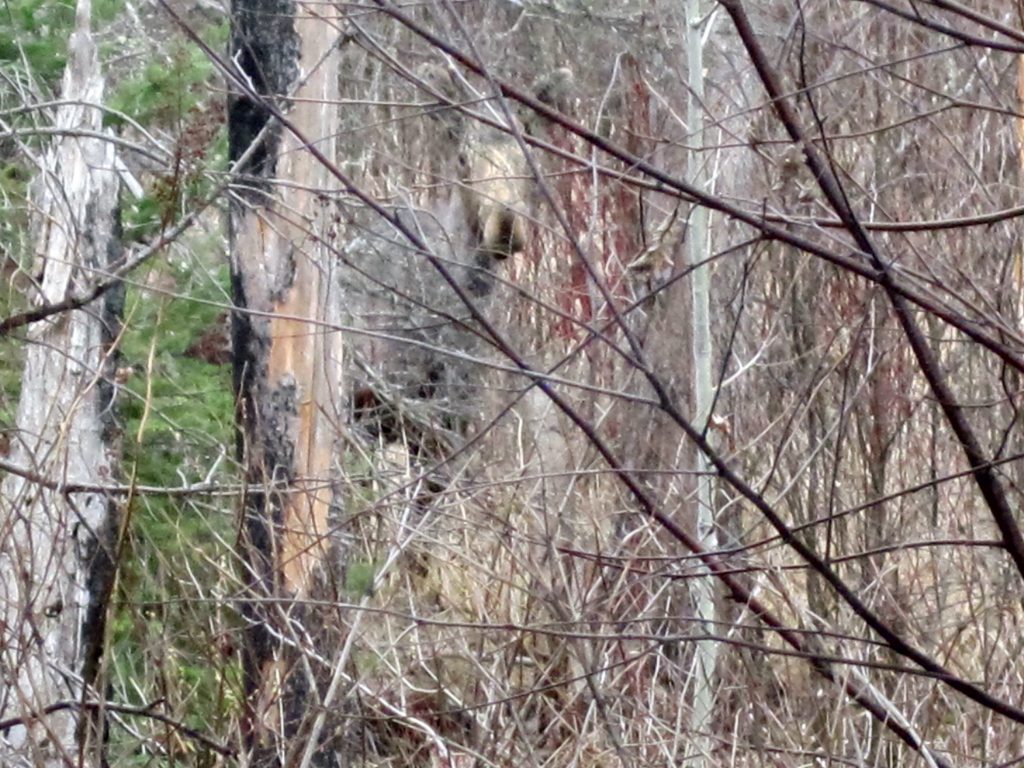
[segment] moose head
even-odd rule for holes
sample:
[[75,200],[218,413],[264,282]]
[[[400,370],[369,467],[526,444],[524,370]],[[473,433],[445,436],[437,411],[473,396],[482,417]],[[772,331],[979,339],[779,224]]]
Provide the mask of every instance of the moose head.
[[[504,260],[525,249],[527,236],[526,215],[528,169],[522,147],[511,132],[504,132],[473,117],[469,111],[461,108],[460,104],[479,101],[479,94],[469,92],[469,83],[435,63],[430,63],[419,69],[418,84],[438,100],[438,106],[428,114],[443,126],[446,143],[457,146],[459,194],[469,231],[476,239],[475,248],[493,259]],[[490,117],[501,123],[510,113],[492,109]]]
[[[372,435],[390,440],[400,433],[435,431],[457,434],[464,428],[478,404],[474,396],[483,374],[471,360],[486,352],[467,307],[422,251],[410,246],[402,233],[379,222],[369,226],[346,248],[346,261],[352,265],[345,288],[353,324],[369,331],[355,346],[353,416]],[[458,160],[434,171],[456,180],[452,194],[426,202],[421,208],[405,203],[396,212],[402,230],[413,232],[480,308],[499,300],[497,267],[526,249],[528,244],[529,177],[522,146],[514,136],[463,111],[458,105],[475,97],[437,67],[422,69],[419,82],[439,103],[431,112],[432,124],[442,128],[435,144],[441,154]]]
[[526,223],[523,211],[526,200],[526,168],[521,149],[517,142],[510,137],[491,131],[483,134],[475,131],[471,139],[465,140],[459,157],[460,179],[459,190],[469,230],[476,239],[478,252],[502,261],[523,250],[526,245]]

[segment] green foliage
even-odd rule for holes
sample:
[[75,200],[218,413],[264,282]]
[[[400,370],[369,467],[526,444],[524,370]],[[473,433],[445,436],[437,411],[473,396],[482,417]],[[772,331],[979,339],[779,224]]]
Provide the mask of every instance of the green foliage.
[[[238,659],[225,657],[225,646],[236,647],[238,642],[224,636],[234,625],[206,595],[231,591],[235,575],[230,552],[235,538],[231,499],[201,497],[173,498],[159,495],[138,495],[127,511],[126,539],[112,635],[113,681],[120,700],[139,702],[139,696],[163,697],[181,709],[178,718],[205,730],[235,713],[241,687]],[[130,370],[122,413],[125,427],[125,474],[141,485],[174,486],[202,481],[220,457],[219,470],[210,480],[226,482],[231,480],[231,459],[221,456],[222,447],[232,443],[234,410],[229,366],[216,366],[185,355],[190,344],[217,322],[226,298],[228,275],[225,266],[208,273],[203,265],[212,262],[219,237],[191,243],[196,263],[155,266],[149,282],[171,287],[168,294],[139,289],[128,291],[121,366]],[[114,753],[130,747],[125,743],[113,746]],[[146,731],[152,724],[138,723]]]
[[[160,124],[174,126],[191,110],[196,109],[207,95],[205,85],[213,73],[213,67],[204,53],[196,47],[180,42],[161,60],[148,62],[136,75],[121,82],[110,95],[108,100],[109,106],[144,125]],[[123,125],[123,119],[113,114],[107,114],[106,121],[108,125]]]
[[[186,265],[170,269],[179,297],[154,296],[150,291],[132,291],[126,304],[126,330],[121,349],[125,366],[133,368],[134,374],[127,384],[137,395],[125,401],[123,414],[127,424],[127,435],[134,435],[144,414],[149,411],[152,417],[146,422],[143,445],[125,448],[138,452],[127,457],[137,468],[139,483],[166,484],[175,480],[178,470],[205,465],[219,445],[231,442],[233,404],[229,367],[212,365],[184,355],[190,344],[214,323],[222,312],[227,293],[227,267],[222,267],[212,276],[194,277]],[[150,456],[154,452],[166,458]]]
[[5,162],[0,158],[0,282],[0,310],[5,314],[20,305],[20,296],[15,286],[18,281],[13,278],[21,268],[27,267],[30,256],[27,246],[28,234],[28,185],[30,177],[24,163],[14,159]]
[[3,338],[0,342],[0,358],[3,362],[0,366],[0,432],[12,426],[14,422],[20,388],[21,365],[22,361],[21,347],[11,340]]
[[347,564],[345,578],[345,589],[351,598],[357,599],[367,595],[371,595],[373,591],[374,581],[383,563],[378,561],[354,561]]
[[222,168],[226,165],[227,142],[219,114],[212,116],[210,111],[195,109],[191,114],[194,120],[178,139],[176,167],[171,173],[159,175],[142,198],[128,201],[123,210],[123,227],[125,239],[129,241],[144,240],[155,235],[160,229],[175,222],[198,201],[203,201],[213,192],[214,182],[206,171],[210,168]]
[[148,193],[141,198],[127,201],[122,210],[122,221],[124,236],[127,241],[143,241],[153,236],[159,231],[161,224],[169,218],[166,206],[161,204],[160,198],[152,193]]
[[[24,275],[20,273],[28,258],[24,241],[27,235],[27,192],[28,175],[19,163],[11,162],[0,165],[0,317],[4,317],[24,309],[25,303],[21,290]],[[13,423],[20,385],[22,355],[20,343],[10,338],[0,338],[0,406],[0,431]]]
[[[212,595],[226,595],[238,587],[232,556],[235,536],[234,501],[226,496],[180,497],[138,494],[126,505],[119,580],[111,615],[109,669],[113,699],[138,705],[163,698],[174,718],[216,734],[237,711],[241,688],[236,619]],[[167,263],[153,264],[151,273],[131,276],[142,283],[128,288],[119,363],[124,480],[139,485],[174,486],[206,480],[212,466],[219,467],[210,480],[230,483],[235,477],[232,459],[223,452],[234,440],[234,407],[230,366],[210,364],[186,354],[190,344],[217,323],[228,301],[228,279],[220,235],[188,234]],[[104,122],[135,141],[133,121],[156,135],[171,135],[174,156],[168,168],[140,174],[147,194],[138,201],[126,197],[122,215],[126,240],[139,240],[174,222],[212,189],[208,169],[222,167],[227,155],[222,106],[208,87],[214,72],[204,53],[177,36],[146,49],[144,66],[109,70],[107,105],[127,117],[107,116]],[[59,87],[74,19],[74,0],[8,0],[0,10],[0,81],[0,109],[26,104],[28,93],[42,100]],[[9,273],[30,259],[28,185],[34,170],[13,139],[0,140],[0,318],[25,307]],[[154,751],[117,726],[110,731],[112,765],[213,765],[194,744],[168,733],[165,742],[150,718],[128,718],[139,733],[152,734],[162,749]],[[13,423],[21,377],[21,342],[0,338],[0,430]],[[93,0],[93,28],[100,29],[120,12],[123,0]],[[14,129],[46,124],[48,113],[27,111],[9,117]],[[199,28],[216,49],[226,41],[229,25],[223,20]],[[50,140],[26,134],[20,140],[39,150]],[[124,56],[123,46],[103,50],[106,57]]]
[[[188,209],[191,202],[206,196],[211,188],[206,169],[223,167],[226,162],[227,146],[223,112],[219,103],[211,104],[209,84],[215,70],[204,52],[191,43],[176,39],[167,52],[115,85],[107,102],[113,111],[105,116],[106,125],[122,127],[130,120],[145,126],[160,126],[171,130],[175,135],[174,154],[169,169],[156,174],[143,199],[129,201],[123,213],[125,237],[131,241],[150,237],[163,226],[173,223]],[[202,33],[215,49],[228,35],[228,26],[224,21],[203,28]]]
[[5,4],[6,13],[0,17],[0,63],[26,64],[32,75],[46,81],[52,81],[60,77],[65,64],[67,36],[74,19],[74,4],[69,2],[48,2],[44,0],[16,0]]
[[[20,70],[23,66],[32,78],[50,86],[61,77],[66,61],[67,42],[74,24],[75,4],[69,0],[8,0],[0,11],[0,67],[11,64]],[[92,4],[93,24],[100,25],[113,19],[123,6],[121,0],[97,0]]]

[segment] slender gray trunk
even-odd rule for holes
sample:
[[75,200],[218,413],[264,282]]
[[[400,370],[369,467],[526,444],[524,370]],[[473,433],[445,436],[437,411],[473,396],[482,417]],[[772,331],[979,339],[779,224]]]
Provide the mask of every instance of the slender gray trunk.
[[[94,765],[97,745],[82,708],[74,705],[45,715],[43,710],[61,702],[79,702],[103,697],[87,689],[102,639],[103,605],[98,605],[92,564],[102,561],[109,580],[112,513],[110,498],[100,492],[64,492],[66,484],[103,485],[111,480],[117,462],[103,439],[104,413],[109,407],[110,390],[106,378],[110,329],[104,327],[103,301],[38,323],[29,330],[11,461],[26,471],[4,477],[0,493],[0,719],[21,718],[24,722],[0,733],[0,762],[4,767]],[[100,138],[69,135],[60,136],[47,153],[34,196],[37,238],[36,267],[42,274],[37,302],[45,304],[83,293],[104,274],[116,249],[118,179],[114,169],[114,145]],[[62,104],[56,111],[56,127],[69,131],[103,131],[99,105],[104,96],[104,82],[90,28],[90,0],[79,0],[63,83]]]
[[[699,266],[709,255],[709,210],[698,205],[691,213],[687,242],[688,265],[694,269],[692,276],[692,337],[693,341],[695,424],[706,426],[709,422],[713,398],[711,333],[710,328],[710,268],[706,264]],[[710,183],[707,153],[701,151],[705,144],[704,114],[705,102],[701,0],[686,0],[686,37],[689,93],[687,119],[692,150],[688,160],[688,176],[697,188],[707,188]],[[702,764],[709,764],[712,744],[709,734],[713,721],[717,651],[717,643],[704,640],[696,645],[694,698],[690,726],[695,736],[693,751]],[[718,549],[710,465],[704,453],[697,450],[697,535],[703,546],[711,551]],[[716,610],[712,576],[694,581],[693,595],[697,618],[702,622],[700,632],[707,636],[716,634]]]

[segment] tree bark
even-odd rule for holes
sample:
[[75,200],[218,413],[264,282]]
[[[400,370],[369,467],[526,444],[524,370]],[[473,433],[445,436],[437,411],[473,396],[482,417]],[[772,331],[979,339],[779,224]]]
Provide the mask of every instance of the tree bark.
[[[706,430],[711,419],[715,393],[712,377],[712,362],[710,311],[710,266],[704,262],[709,256],[709,209],[698,205],[692,210],[687,241],[688,267],[692,269],[692,348],[694,372],[693,391],[697,426]],[[705,25],[701,0],[687,0],[685,9],[687,26],[686,38],[689,92],[687,118],[694,148],[688,156],[688,177],[693,185],[704,190],[711,186],[708,152],[702,151],[705,141],[704,118],[705,102],[703,44],[702,35]],[[690,727],[695,736],[692,747],[697,766],[712,765],[712,737],[715,703],[718,645],[707,641],[696,644],[694,666],[694,697]],[[716,551],[719,545],[713,501],[712,466],[706,455],[696,449],[697,495],[696,526],[697,538],[707,551]],[[709,572],[693,582],[692,593],[697,618],[702,624],[701,631],[708,636],[719,635],[713,576]]]
[[234,296],[233,337],[239,428],[239,451],[250,489],[243,503],[243,551],[250,599],[245,608],[248,636],[245,660],[248,700],[247,733],[255,765],[289,765],[310,739],[321,738],[313,765],[342,765],[341,728],[312,724],[321,704],[318,693],[333,671],[323,661],[338,647],[343,625],[330,609],[309,607],[309,599],[337,600],[344,551],[330,535],[338,500],[333,480],[337,475],[338,442],[344,418],[339,294],[330,251],[325,246],[329,221],[325,196],[330,176],[296,136],[271,117],[274,111],[287,114],[288,122],[329,157],[335,153],[337,76],[334,49],[336,31],[320,14],[332,6],[277,0],[235,0],[232,12],[232,57],[248,83],[238,83],[229,108],[230,153],[244,189],[230,214],[232,274]]
[[[110,296],[104,301],[39,322],[29,330],[11,461],[26,472],[8,474],[0,487],[0,717],[23,720],[0,735],[0,764],[7,766],[77,766],[98,764],[101,741],[92,709],[73,705],[45,715],[43,710],[60,702],[94,701],[103,697],[91,690],[103,638],[103,621],[114,565],[112,550],[116,520],[111,499],[103,493],[66,491],[67,484],[100,485],[111,482],[117,460],[104,435],[111,410],[110,345],[116,331],[109,321]],[[90,30],[90,0],[79,0],[55,125],[64,132],[48,151],[35,192],[38,302],[48,305],[85,292],[103,276],[118,254],[117,195],[114,145],[99,136],[103,129],[100,105],[105,83]]]

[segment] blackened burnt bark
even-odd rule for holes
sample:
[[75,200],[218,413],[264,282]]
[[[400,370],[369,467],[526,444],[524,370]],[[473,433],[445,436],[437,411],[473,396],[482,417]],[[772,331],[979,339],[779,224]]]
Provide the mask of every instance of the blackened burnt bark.
[[[82,631],[82,676],[84,684],[96,691],[101,699],[107,700],[110,684],[100,677],[106,635],[106,623],[119,563],[120,532],[122,523],[120,501],[109,496],[106,500],[106,515],[97,529],[86,534],[85,560],[88,600]],[[125,297],[125,285],[120,283],[106,292],[102,300],[100,312],[103,374],[97,383],[98,408],[102,442],[111,458],[111,471],[117,472],[116,458],[121,456],[123,428],[117,401],[118,388],[114,379],[122,358],[116,344],[121,336]],[[101,764],[106,765],[106,746],[109,730],[106,714],[101,707],[88,712],[79,723],[78,741],[91,739],[102,756]],[[121,213],[118,206],[113,212],[111,237],[106,244],[106,273],[116,269],[123,260]]]
[[[255,98],[238,86],[232,89],[228,104],[229,158],[233,164],[244,155],[269,121],[271,114],[264,99],[279,107],[285,107],[279,98],[288,94],[293,87],[298,73],[299,41],[294,25],[295,3],[291,0],[232,0],[231,60],[239,75],[260,98]],[[254,150],[247,162],[234,170],[252,177],[245,180],[253,187],[265,190],[267,179],[272,177],[280,139],[281,126],[271,126],[263,140]]]
[[[336,537],[336,456],[344,402],[337,288],[331,278],[331,261],[320,234],[325,225],[321,191],[329,185],[329,175],[306,149],[306,141],[314,142],[329,158],[334,153],[336,81],[333,28],[320,16],[329,6],[279,0],[234,0],[232,8],[231,58],[244,84],[236,83],[229,104],[230,155],[234,161],[249,156],[239,169],[244,202],[236,202],[229,213],[233,296],[232,337],[237,404],[238,456],[245,469],[247,488],[241,509],[240,544],[247,597],[242,603],[247,639],[243,658],[247,697],[245,728],[252,766],[298,765],[305,749],[311,750],[313,766],[341,766],[344,740],[341,719],[324,721],[325,702],[318,700],[333,669],[319,660],[335,658],[345,629],[337,610],[322,607],[338,601],[343,549]],[[272,111],[281,111],[302,139],[270,119]]]

